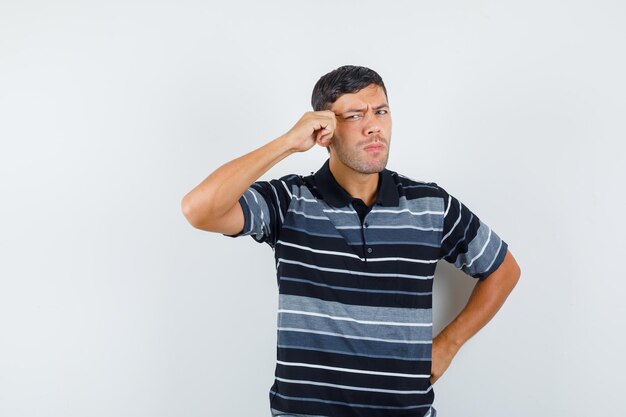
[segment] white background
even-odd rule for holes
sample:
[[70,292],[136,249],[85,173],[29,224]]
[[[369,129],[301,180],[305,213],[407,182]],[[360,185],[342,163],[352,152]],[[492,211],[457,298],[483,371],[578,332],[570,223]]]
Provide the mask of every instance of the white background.
[[[381,74],[387,85],[394,123],[389,168],[415,179],[437,182],[472,209],[505,240],[522,268],[521,281],[497,317],[463,348],[435,389],[439,416],[566,416],[619,415],[625,413],[624,262],[625,238],[622,151],[617,151],[626,137],[626,7],[621,1],[271,1],[267,2],[153,1],[0,1],[0,416],[222,416],[269,416],[268,390],[272,383],[275,357],[277,290],[271,249],[248,238],[232,239],[193,229],[181,214],[181,198],[221,164],[258,147],[288,130],[309,106],[312,87],[321,75],[343,64],[367,65]],[[440,329],[461,307],[475,282],[443,261],[436,274],[435,329]],[[326,150],[317,147],[280,162],[263,179],[318,170],[326,158]]]

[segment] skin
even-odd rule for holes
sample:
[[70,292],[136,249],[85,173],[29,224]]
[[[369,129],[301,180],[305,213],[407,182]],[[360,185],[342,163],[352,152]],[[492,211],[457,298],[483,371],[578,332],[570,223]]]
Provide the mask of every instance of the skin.
[[[242,230],[244,223],[243,213],[238,201],[245,191],[266,172],[283,159],[296,152],[306,152],[316,145],[330,148],[330,169],[337,182],[351,195],[371,206],[376,198],[379,171],[386,167],[389,154],[392,122],[386,95],[380,86],[370,85],[359,92],[341,95],[328,110],[305,113],[288,132],[253,151],[222,165],[183,198],[181,208],[186,218],[194,228],[218,233],[235,234]],[[504,261],[489,277],[476,283],[466,305],[459,315],[433,339],[432,356],[431,383],[435,383],[444,373],[463,344],[488,323],[501,307],[519,279],[521,271],[512,254],[507,251]],[[380,149],[370,151],[365,148],[378,144]]]
[[[342,95],[333,103],[330,110],[335,114],[337,122],[334,134],[328,143],[330,151],[330,169],[338,183],[351,195],[361,199],[370,207],[375,200],[379,173],[386,166],[389,154],[392,123],[388,101],[383,89],[376,85],[371,85],[355,93]],[[379,150],[366,149],[372,146],[380,146]],[[326,145],[325,141],[322,146]]]

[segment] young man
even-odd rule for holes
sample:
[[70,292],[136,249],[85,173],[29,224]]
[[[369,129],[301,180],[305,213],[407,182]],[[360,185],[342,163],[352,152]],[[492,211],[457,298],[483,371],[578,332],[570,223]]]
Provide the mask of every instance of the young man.
[[[343,66],[321,77],[313,89],[313,112],[306,112],[288,132],[254,151],[221,166],[183,198],[182,209],[186,218],[196,228],[232,236],[251,235],[257,242],[266,242],[274,249],[279,287],[278,342],[275,381],[269,392],[272,416],[383,417],[434,416],[432,384],[443,374],[462,345],[491,319],[504,302],[520,277],[520,269],[508,249],[508,245],[470,210],[436,183],[416,181],[386,169],[390,146],[392,124],[386,89],[379,75],[367,67]],[[432,287],[436,264],[442,258],[478,280],[465,308],[438,336],[432,338]],[[328,148],[330,157],[314,175],[289,175],[270,181],[257,181],[261,175],[290,154],[310,150],[315,144]]]

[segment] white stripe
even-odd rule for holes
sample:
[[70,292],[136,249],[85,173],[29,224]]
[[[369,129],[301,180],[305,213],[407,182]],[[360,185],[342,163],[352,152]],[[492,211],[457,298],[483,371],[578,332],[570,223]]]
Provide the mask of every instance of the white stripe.
[[444,212],[440,211],[433,211],[427,210],[419,212],[414,212],[407,208],[405,209],[396,210],[388,209],[372,209],[371,212],[374,213],[400,213],[407,212],[411,214],[412,215],[435,214],[444,214]]
[[292,213],[300,215],[306,218],[322,220],[330,220],[325,216],[316,216],[307,214],[301,211],[298,211],[293,209],[289,209],[288,212],[292,212]]
[[259,202],[256,196],[256,192],[254,191],[253,190],[252,194],[257,205],[261,208],[260,213],[260,217],[262,228],[264,229],[264,233],[266,228],[266,223],[264,217],[264,212],[262,208],[263,207],[260,207]]
[[403,188],[417,188],[427,186],[425,187],[435,188],[435,187],[430,185],[426,183],[424,183],[420,185],[406,185],[402,184]]
[[491,268],[493,264],[497,258],[499,253],[502,246],[502,240],[500,240],[498,248],[495,253],[494,259],[492,261],[486,269],[486,271],[489,271]]
[[315,381],[299,380],[283,379],[285,378],[276,377],[277,380],[283,382],[297,384],[307,384],[319,386],[326,386],[330,387],[361,391],[374,392],[392,393],[399,394],[424,394],[429,392],[432,389],[432,385],[426,390],[415,390],[407,391],[397,390],[381,389],[361,387],[352,386],[335,384],[321,382]]
[[[275,244],[281,244],[287,246],[294,247],[303,250],[309,251],[315,253],[319,253],[331,255],[342,256],[357,259],[363,261],[366,259],[360,257],[356,254],[344,252],[315,249],[305,246],[283,241],[279,239]],[[383,258],[366,258],[372,262],[399,261],[411,262],[416,263],[430,264],[438,262],[438,259],[430,260],[414,259],[399,257],[387,257]]]
[[308,202],[312,202],[314,203],[318,201],[314,199],[312,199],[307,198],[300,196],[294,196],[293,198],[297,200],[299,200]]
[[490,228],[489,231],[488,238],[487,240],[479,254],[474,257],[467,266],[467,267],[471,267],[474,261],[482,255],[486,249],[486,248],[489,243],[492,232]]
[[297,366],[314,368],[332,370],[342,371],[346,372],[363,374],[376,375],[395,376],[413,378],[430,378],[430,375],[416,374],[392,373],[388,372],[372,371],[356,369],[335,367],[328,366],[294,362],[286,362],[277,360],[276,363],[287,366]]
[[369,226],[370,229],[405,229],[407,228],[420,230],[427,231],[442,231],[442,229],[438,228],[427,228],[415,226],[405,225],[372,225],[374,226]]
[[278,239],[277,244],[281,244],[312,252],[332,255],[343,256],[362,260],[365,258],[360,258],[358,255],[350,253],[334,251],[315,249],[309,247],[287,242]]
[[414,259],[399,257],[387,257],[383,258],[367,258],[368,262],[389,261],[402,261],[429,264],[436,263],[439,261],[436,259],[430,260]]
[[460,201],[459,202],[459,216],[450,231],[442,238],[441,243],[452,233],[455,228],[459,223],[461,219],[462,213],[462,205]]
[[273,191],[276,198],[278,209],[279,214],[281,221],[281,225],[284,221],[284,219],[282,214],[282,210],[280,204],[280,200],[278,196],[277,191],[274,186],[270,183],[269,183]]
[[359,271],[346,270],[342,269],[321,267],[296,261],[280,258],[277,260],[290,264],[294,264],[299,265],[310,268],[324,271],[344,273],[355,275],[377,276],[382,277],[400,277],[423,280],[430,279],[434,278],[434,275],[429,276],[425,276],[402,274],[396,274],[374,273],[370,273]]
[[281,182],[282,183],[290,198],[291,200],[293,197],[293,196],[289,189],[288,188],[286,184],[282,179]]
[[277,313],[295,314],[329,318],[333,320],[346,321],[357,322],[355,323],[364,324],[386,325],[395,326],[420,327],[431,327],[433,323],[414,323],[392,322],[380,321],[358,320],[353,318],[347,317],[332,316],[327,314],[318,313],[303,311],[295,310],[279,309]]
[[[396,173],[397,176],[402,178],[410,180],[410,181],[424,185],[430,185],[429,182],[425,181],[417,180],[410,177],[406,176],[402,174]],[[409,187],[407,184],[406,187]],[[401,185],[405,186],[404,184]]]
[[451,197],[449,194],[448,203],[448,204],[444,213],[444,218],[446,217],[451,205]]
[[356,214],[356,211],[352,210],[348,210],[332,209],[325,209],[322,211],[326,212],[337,213]]
[[278,327],[278,330],[287,331],[325,335],[332,336],[337,336],[348,339],[363,340],[376,341],[390,343],[415,344],[431,344],[431,341],[415,340],[391,339],[387,339],[368,337],[356,336],[350,335],[346,335],[342,333],[337,333],[321,331],[305,329],[298,328],[282,327]]
[[[413,229],[425,231],[443,231],[439,228],[427,228],[415,226],[407,225],[374,225],[367,227],[370,229]],[[361,229],[363,226],[337,226],[336,229]]]

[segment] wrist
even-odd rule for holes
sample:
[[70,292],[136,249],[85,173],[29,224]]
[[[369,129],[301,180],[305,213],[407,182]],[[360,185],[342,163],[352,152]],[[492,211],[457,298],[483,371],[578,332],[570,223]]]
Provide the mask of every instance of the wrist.
[[454,336],[452,332],[449,331],[449,329],[445,329],[437,335],[433,341],[433,343],[438,343],[439,347],[446,351],[450,356],[454,356],[459,351],[463,344],[463,341],[459,338]]
[[275,141],[285,154],[285,156],[298,152],[296,142],[289,132],[282,135],[275,139]]
[[298,151],[294,147],[293,142],[290,137],[285,134],[278,137],[270,142],[270,145],[274,147],[275,151],[279,154],[279,159],[283,159]]

